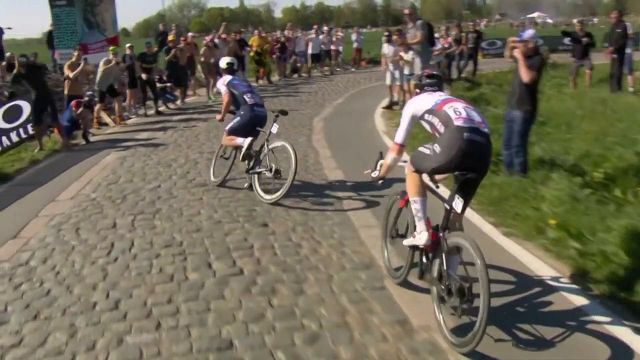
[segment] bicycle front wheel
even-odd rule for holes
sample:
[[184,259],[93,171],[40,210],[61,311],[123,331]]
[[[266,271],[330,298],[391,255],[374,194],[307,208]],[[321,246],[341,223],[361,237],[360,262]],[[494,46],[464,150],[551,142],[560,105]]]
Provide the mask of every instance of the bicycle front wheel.
[[217,186],[221,185],[225,180],[229,174],[233,166],[235,159],[237,155],[237,149],[229,147],[224,145],[220,145],[215,154],[211,164],[210,171],[210,179],[213,184]]
[[415,250],[413,247],[407,247],[402,244],[403,240],[411,236],[415,230],[415,222],[409,204],[403,204],[402,202],[406,197],[406,192],[402,192],[390,197],[387,206],[384,217],[384,226],[382,234],[382,253],[384,266],[387,273],[394,283],[399,284],[403,283],[406,279],[413,265]]
[[295,179],[297,168],[297,156],[294,147],[289,143],[285,141],[276,141],[268,146],[263,152],[251,171],[252,175],[252,184],[257,197],[262,201],[270,204],[276,202],[285,196]]
[[[462,354],[466,354],[474,350],[483,338],[485,332],[490,302],[490,292],[488,271],[484,257],[477,243],[471,239],[466,239],[462,233],[452,233],[447,235],[447,253],[439,251],[433,262],[431,291],[436,319],[440,332],[454,350]],[[444,261],[447,267],[446,275]]]

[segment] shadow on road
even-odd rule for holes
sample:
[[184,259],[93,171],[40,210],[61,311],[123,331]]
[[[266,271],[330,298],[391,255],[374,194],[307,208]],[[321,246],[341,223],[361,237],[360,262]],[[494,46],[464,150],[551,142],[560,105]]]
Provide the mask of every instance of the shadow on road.
[[[590,341],[602,343],[609,349],[611,359],[633,359],[635,355],[634,350],[624,342],[607,332],[595,328],[603,325],[626,326],[624,323],[615,321],[604,314],[596,314],[589,316],[585,310],[592,300],[584,298],[584,305],[576,306],[568,301],[557,307],[565,307],[558,310],[554,309],[554,298],[559,295],[558,287],[564,295],[579,296],[580,288],[557,277],[533,277],[519,271],[496,265],[489,265],[492,306],[489,312],[489,317],[484,342],[501,343],[510,343],[512,347],[522,351],[522,358],[526,358],[526,352],[543,352],[554,348],[576,336],[588,336]],[[415,279],[401,284],[403,288],[428,295],[427,283]],[[468,356],[472,359],[496,359],[493,355],[476,351]]]
[[376,199],[385,197],[382,195],[375,195],[371,194],[390,188],[396,183],[402,181],[401,179],[389,179],[384,184],[378,185],[369,181],[358,182],[341,180],[337,181],[321,182],[313,182],[297,180],[294,183],[287,196],[276,205],[291,209],[315,212],[342,212],[367,209],[378,207],[381,203]]

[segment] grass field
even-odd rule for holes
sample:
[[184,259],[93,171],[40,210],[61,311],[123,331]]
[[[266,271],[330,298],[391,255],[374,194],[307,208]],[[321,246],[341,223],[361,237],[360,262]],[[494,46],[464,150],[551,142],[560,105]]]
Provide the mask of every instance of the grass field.
[[[491,172],[484,181],[472,205],[507,233],[536,243],[572,267],[575,274],[588,282],[601,293],[621,300],[637,313],[640,313],[640,200],[640,132],[638,128],[640,109],[640,96],[628,94],[611,95],[608,91],[608,70],[606,66],[595,67],[593,89],[572,91],[568,86],[568,65],[553,65],[545,73],[542,81],[540,113],[532,131],[529,148],[531,175],[527,178],[508,177],[503,172],[501,162],[501,144],[503,119],[512,73],[504,72],[479,75],[479,84],[455,83],[452,90],[454,94],[476,105],[489,120],[494,146],[494,154]],[[410,150],[431,140],[423,129],[414,129],[409,144]]]

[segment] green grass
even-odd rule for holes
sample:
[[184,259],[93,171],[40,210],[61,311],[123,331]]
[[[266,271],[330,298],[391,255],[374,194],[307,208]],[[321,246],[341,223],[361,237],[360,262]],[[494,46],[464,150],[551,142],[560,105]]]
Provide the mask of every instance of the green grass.
[[59,150],[60,144],[57,136],[53,135],[50,137],[45,137],[44,142],[44,150],[34,154],[35,146],[36,146],[34,141],[27,142],[0,154],[0,184],[7,182],[20,172],[29,167],[37,163],[46,157]]
[[[479,85],[460,82],[453,85],[452,93],[478,106],[491,125],[494,152],[492,168],[475,198],[473,206],[507,233],[536,243],[569,265],[577,276],[586,281],[600,293],[624,301],[635,313],[640,313],[640,204],[640,134],[637,130],[640,111],[640,96],[627,94],[611,95],[608,90],[608,70],[606,66],[596,66],[592,89],[572,91],[568,86],[568,65],[552,65],[544,74],[541,87],[540,113],[533,128],[529,146],[531,174],[528,178],[507,177],[503,172],[501,162],[502,125],[506,103],[513,72],[502,72],[479,75]],[[409,150],[432,140],[423,129],[414,129],[409,142]]]

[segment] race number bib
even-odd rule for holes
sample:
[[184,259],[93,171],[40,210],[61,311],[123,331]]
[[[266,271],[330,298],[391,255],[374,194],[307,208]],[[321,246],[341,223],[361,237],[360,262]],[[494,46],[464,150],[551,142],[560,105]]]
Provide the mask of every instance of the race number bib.
[[453,102],[444,106],[443,110],[449,115],[453,122],[455,126],[470,127],[475,127],[480,129],[484,131],[488,131],[487,125],[482,116],[471,106],[462,102]]
[[253,94],[249,93],[248,93],[244,95],[244,99],[247,104],[250,105],[256,104],[257,102]]

